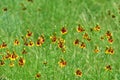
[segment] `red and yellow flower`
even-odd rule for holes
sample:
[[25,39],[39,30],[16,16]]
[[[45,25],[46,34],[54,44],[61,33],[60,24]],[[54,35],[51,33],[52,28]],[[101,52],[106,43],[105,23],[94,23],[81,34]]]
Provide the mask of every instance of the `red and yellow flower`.
[[34,47],[34,43],[31,39],[28,44],[28,46],[32,47],[33,45]]
[[6,48],[7,46],[6,42],[4,42],[1,44],[1,48]]
[[95,46],[94,53],[99,53],[99,51],[100,51],[98,46]]
[[75,71],[75,75],[79,77],[83,76],[82,75],[82,71],[78,69],[78,70]]
[[55,34],[51,36],[50,37],[51,40],[54,44],[57,40],[57,38]]
[[112,70],[112,67],[109,65],[108,64],[105,68],[105,70],[110,71]]
[[106,32],[106,37],[109,38],[112,36],[112,33],[109,31]]
[[114,49],[111,47],[106,47],[105,53],[108,54],[114,54]]
[[19,57],[18,56],[13,50],[13,53],[11,55],[10,60],[15,60]]
[[24,66],[25,64],[25,59],[21,57],[20,56],[19,62],[18,62],[20,66]]
[[91,40],[89,36],[88,37],[88,33],[84,33],[86,34],[83,34],[83,38],[87,40],[88,41],[90,41]]
[[75,45],[79,45],[79,41],[80,43],[79,39],[75,39],[77,40],[74,40],[73,44]]
[[41,76],[40,72],[39,74],[38,72],[35,76],[36,79],[39,79]]
[[66,34],[68,32],[67,28],[63,27],[62,26],[61,32],[62,34]]
[[61,59],[58,63],[61,68],[65,67],[67,64],[67,62],[63,59]]
[[27,30],[26,38],[27,37],[28,38],[32,36],[33,34],[31,31]]
[[36,43],[37,46],[41,46],[45,41],[44,35],[40,35],[42,36],[38,37],[38,39]]
[[80,44],[80,48],[86,48],[86,44],[83,42]]
[[112,35],[109,39],[108,37],[108,41],[111,45],[113,42],[113,40]]
[[86,30],[79,24],[77,28],[77,32],[82,32]]
[[14,44],[15,45],[19,45],[20,43],[18,39],[15,39]]

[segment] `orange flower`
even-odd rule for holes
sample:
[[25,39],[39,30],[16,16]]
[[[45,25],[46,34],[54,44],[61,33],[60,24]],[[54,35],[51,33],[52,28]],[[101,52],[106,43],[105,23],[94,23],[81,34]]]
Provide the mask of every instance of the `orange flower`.
[[36,43],[37,46],[41,46],[45,41],[44,35],[40,35],[42,36],[38,37],[38,39]]
[[41,76],[40,72],[39,74],[38,72],[35,76],[36,79],[39,79]]
[[100,51],[98,47],[99,46],[95,46],[94,52],[97,53]]
[[30,45],[30,47],[34,46],[34,42],[30,40],[28,44],[29,47]]
[[4,41],[1,46],[1,48],[6,48],[7,46],[7,45]]
[[108,41],[111,45],[113,42],[113,40],[112,35],[108,40]]
[[86,32],[83,36],[84,39],[89,39],[89,37],[87,33]]
[[77,71],[76,69],[75,75],[81,77],[82,76],[82,72],[78,69]]
[[61,59],[58,63],[61,68],[65,67],[67,64],[67,62],[65,60]]
[[106,47],[105,53],[108,54],[114,54],[114,49],[111,47]]
[[8,53],[4,56],[4,60],[7,59],[11,59],[12,54]]
[[93,30],[96,31],[100,31],[100,26],[98,25],[96,25]]
[[13,50],[13,54],[12,52],[10,59],[12,60],[16,60],[18,57],[18,56]]
[[110,38],[112,35],[113,34],[109,31],[107,31],[106,34],[107,38]]
[[43,44],[39,41],[41,40],[37,40],[36,44],[37,46],[41,46]]
[[34,34],[28,30],[27,31],[26,37],[28,38],[32,36]]
[[61,38],[59,38],[58,41],[58,47],[61,48],[65,48],[64,44],[65,42],[65,40]]
[[20,43],[17,38],[16,40],[15,38],[14,45],[19,45]]
[[77,39],[72,43],[75,45],[79,45],[79,40]]
[[109,65],[108,65],[104,68],[108,71],[111,71],[112,69],[113,68]]
[[86,46],[84,42],[82,42],[80,46],[80,48],[85,48]]
[[5,63],[3,60],[0,60],[0,66],[3,66]]
[[25,63],[25,59],[21,57],[20,57],[19,61],[19,65],[22,66],[24,66]]
[[83,28],[80,24],[79,24],[77,28],[77,32],[82,32],[86,30],[84,29]]
[[57,40],[57,38],[55,34],[51,36],[50,37],[51,40],[54,44]]
[[64,27],[62,27],[61,32],[62,34],[66,34],[68,32],[66,28]]

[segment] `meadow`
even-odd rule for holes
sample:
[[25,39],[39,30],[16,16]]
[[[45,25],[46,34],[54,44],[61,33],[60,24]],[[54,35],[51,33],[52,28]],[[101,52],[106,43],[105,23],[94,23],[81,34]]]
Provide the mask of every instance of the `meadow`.
[[120,0],[0,0],[0,80],[120,80],[120,47],[119,49],[120,39]]

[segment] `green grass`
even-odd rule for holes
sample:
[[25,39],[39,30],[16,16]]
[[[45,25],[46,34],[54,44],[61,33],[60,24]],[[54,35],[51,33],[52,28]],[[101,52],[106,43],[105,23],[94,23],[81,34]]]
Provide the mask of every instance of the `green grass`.
[[[6,51],[8,48],[11,52],[14,51],[20,56],[24,57],[26,62],[24,66],[20,67],[18,64],[18,58],[15,62],[15,66],[11,68],[10,66],[9,68],[9,60],[6,60],[4,66],[0,66],[0,80],[35,80],[35,76],[39,71],[41,75],[40,80],[120,80],[120,56],[119,51],[120,51],[119,47],[120,39],[119,35],[120,35],[120,0],[33,0],[33,3],[26,0],[2,0],[0,3],[0,43],[1,45],[4,40],[6,42],[8,46],[4,49],[0,49],[0,53],[3,53],[0,55],[0,59],[2,59],[2,55],[6,55]],[[22,35],[26,35],[28,29],[33,32],[33,36],[31,38],[32,41],[36,42],[37,38],[42,34],[44,34],[45,38],[45,43],[40,47],[35,46],[31,47],[27,47],[23,45],[23,41],[21,37]],[[66,51],[64,54],[57,46],[57,44],[52,44],[50,38],[50,37],[55,31],[57,36],[57,37],[61,37],[66,40],[65,41]],[[81,24],[89,35],[91,39],[91,41],[89,42],[83,39],[82,36],[84,32],[79,34],[76,30],[77,24]],[[108,30],[112,32],[114,41],[113,44],[109,44],[106,40],[102,41],[99,39],[101,35],[104,35]],[[82,49],[78,47],[73,45],[73,42],[76,38],[86,43],[86,49]],[[115,51],[114,55],[107,55],[105,54],[105,50],[106,46],[112,46],[115,50]],[[67,64],[64,68],[60,68],[60,67],[58,63],[62,57],[66,60]],[[101,30],[97,32],[93,31],[92,33],[89,28],[92,28],[96,26],[97,23],[101,26]],[[68,33],[62,36],[61,31],[60,33],[61,28],[65,25],[68,30]],[[82,77],[79,77],[74,74],[76,69],[80,69],[82,72]],[[100,51],[97,55],[93,51],[96,44],[100,47]],[[14,47],[13,42],[17,37],[20,41],[20,45],[19,46],[15,46]],[[103,68],[107,65],[111,65],[112,69],[112,71],[107,71]],[[26,48],[28,54],[24,55],[22,53],[23,48]],[[7,11],[3,11],[3,7],[8,9]],[[47,66],[42,63],[46,61],[47,61]],[[111,13],[111,15],[108,15],[108,14],[109,9]],[[25,6],[27,10],[22,10]],[[112,18],[112,15],[115,15],[115,18]]]

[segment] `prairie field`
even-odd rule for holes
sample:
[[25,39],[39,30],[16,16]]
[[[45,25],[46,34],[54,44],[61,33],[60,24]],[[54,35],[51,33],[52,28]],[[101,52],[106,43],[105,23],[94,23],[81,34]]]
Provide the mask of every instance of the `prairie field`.
[[120,0],[0,0],[0,80],[120,80],[120,45],[119,47],[120,41]]

